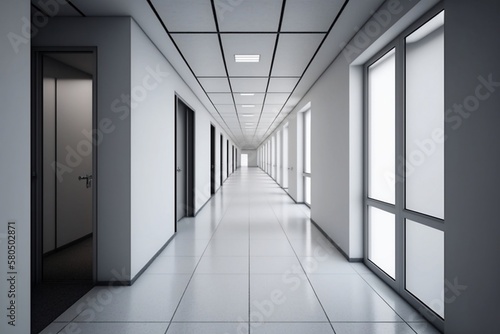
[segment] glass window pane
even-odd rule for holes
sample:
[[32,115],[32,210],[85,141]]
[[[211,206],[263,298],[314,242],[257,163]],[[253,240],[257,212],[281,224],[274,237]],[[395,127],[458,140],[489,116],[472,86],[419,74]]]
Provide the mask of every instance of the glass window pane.
[[411,210],[444,219],[444,27],[444,13],[442,12],[406,38],[406,198],[406,207]]
[[394,214],[373,207],[369,207],[368,228],[368,258],[381,269],[394,279],[395,277],[395,218]]
[[288,165],[288,127],[287,124],[284,128],[283,133],[283,169],[284,173],[283,178],[283,186],[284,188],[288,188],[288,172],[289,174]]
[[311,110],[307,110],[309,111],[304,112],[304,172],[309,173],[311,173]]
[[311,178],[309,177],[304,177],[304,184],[305,204],[306,202],[309,206],[311,203]]
[[369,182],[368,186],[369,197],[389,203],[395,204],[395,179],[394,175],[395,161],[395,53],[393,49],[368,68],[368,113],[369,126],[368,151],[369,159],[368,164]]
[[414,295],[430,308],[436,312],[439,316],[444,317],[444,233],[441,231],[410,220],[406,220],[406,289]]

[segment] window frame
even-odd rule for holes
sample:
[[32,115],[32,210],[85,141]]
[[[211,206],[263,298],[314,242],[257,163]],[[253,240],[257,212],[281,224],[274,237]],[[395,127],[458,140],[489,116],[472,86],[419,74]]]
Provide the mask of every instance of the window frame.
[[[416,296],[406,289],[406,220],[410,220],[446,233],[445,220],[410,210],[406,208],[406,169],[404,163],[406,159],[406,93],[405,38],[446,9],[442,2],[434,7],[410,25],[406,29],[363,64],[363,239],[364,250],[363,261],[366,266],[420,312],[439,329],[444,330],[444,319],[426,305]],[[395,205],[387,203],[369,197],[369,172],[368,168],[369,158],[369,124],[368,120],[369,114],[368,98],[369,90],[369,81],[368,68],[394,48],[395,50],[396,66],[395,135]],[[368,230],[369,206],[391,213],[395,214],[396,266],[394,280],[368,258],[368,245],[369,239]],[[398,170],[402,170],[404,175],[398,175]],[[443,105],[443,120],[445,110]]]

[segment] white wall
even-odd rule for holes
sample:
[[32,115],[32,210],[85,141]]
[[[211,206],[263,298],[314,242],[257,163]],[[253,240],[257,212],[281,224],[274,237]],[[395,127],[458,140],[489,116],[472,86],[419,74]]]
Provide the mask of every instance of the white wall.
[[[175,95],[179,96],[195,112],[195,213],[210,199],[210,126],[215,123],[209,113],[137,24],[132,20],[131,48],[132,90],[141,91],[145,82],[154,84],[147,90],[147,97],[143,99],[132,108],[131,121],[131,181],[132,210],[131,208],[132,278],[138,273],[174,233],[174,195],[174,125]],[[151,69],[158,70],[163,74],[160,83],[151,77]],[[222,132],[225,142],[228,137],[226,133]],[[216,127],[218,138],[222,131]],[[233,143],[230,139],[230,149]],[[218,172],[218,162],[215,168]]]
[[[175,99],[174,90],[176,78],[169,64],[136,24],[131,22],[131,82],[133,101],[131,116],[131,223],[131,277],[135,277],[151,258],[155,255],[174,233],[175,210],[174,157],[174,121]],[[156,77],[150,73],[156,73]]]
[[[30,332],[30,245],[31,241],[30,220],[30,121],[30,84],[31,80],[30,63],[29,25],[24,24],[30,19],[30,2],[26,0],[4,1],[0,13],[0,33],[2,37],[0,41],[0,100],[2,104],[1,110],[0,135],[0,205],[0,275],[0,307],[2,311],[0,319],[0,332],[4,334],[24,334]],[[8,304],[11,300],[7,298],[8,287],[7,276],[7,239],[7,225],[8,221],[16,221],[17,260],[16,265],[17,276],[16,283],[16,319],[15,328],[7,323],[10,319],[6,317]],[[9,38],[19,42],[12,45]]]

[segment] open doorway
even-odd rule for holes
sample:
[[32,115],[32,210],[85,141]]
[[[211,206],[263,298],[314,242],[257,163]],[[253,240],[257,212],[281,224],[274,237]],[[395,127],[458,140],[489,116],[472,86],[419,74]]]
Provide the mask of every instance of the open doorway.
[[241,154],[241,166],[244,167],[248,167],[248,154]]
[[178,97],[176,97],[176,187],[176,222],[187,216],[194,216],[195,211],[194,204],[195,182],[194,175],[194,111]]
[[61,50],[35,49],[33,56],[32,152],[32,327],[32,333],[37,333],[50,323],[93,287],[96,281],[96,215],[95,211],[96,187],[96,143],[94,136],[96,108],[96,51],[93,47]]

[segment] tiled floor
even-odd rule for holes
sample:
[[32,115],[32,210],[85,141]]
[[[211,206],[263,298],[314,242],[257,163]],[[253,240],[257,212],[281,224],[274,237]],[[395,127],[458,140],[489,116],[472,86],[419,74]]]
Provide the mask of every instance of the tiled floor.
[[295,204],[273,180],[259,169],[252,168],[239,170],[228,179],[223,187],[199,213],[196,218],[185,218],[178,224],[179,231],[174,239],[132,287],[96,287],[42,333],[125,334],[174,334],[179,333],[228,334],[301,333],[373,334],[439,333],[427,323],[404,301],[361,264],[348,262],[309,221],[307,207]]

